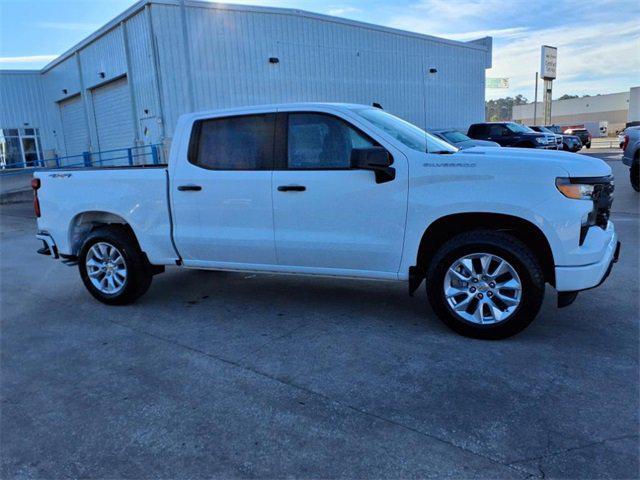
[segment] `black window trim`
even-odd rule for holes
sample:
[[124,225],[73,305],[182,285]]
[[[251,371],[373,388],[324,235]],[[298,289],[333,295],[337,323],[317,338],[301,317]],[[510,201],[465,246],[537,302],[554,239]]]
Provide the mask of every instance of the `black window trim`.
[[[366,138],[375,146],[385,148],[393,163],[394,159],[390,151],[362,129],[340,116],[329,112],[312,110],[296,110],[282,112],[272,111],[266,112],[234,114],[196,119],[193,123],[187,153],[188,162],[198,168],[211,171],[327,171],[331,170],[336,171],[359,170],[352,167],[327,167],[305,168],[289,168],[288,163],[288,118],[290,114],[312,114],[325,115],[334,118],[350,127]],[[197,157],[203,122],[233,118],[255,116],[269,116],[274,116],[273,150],[271,168],[247,169],[209,168],[199,164]]]
[[[275,170],[276,161],[277,143],[278,139],[276,134],[277,130],[277,125],[278,113],[275,111],[266,112],[233,114],[221,116],[202,118],[195,120],[193,124],[190,138],[188,148],[187,158],[189,163],[198,168],[211,171],[247,171],[251,172],[260,171],[271,171]],[[272,116],[274,129],[272,135],[273,149],[271,157],[271,165],[266,165],[262,168],[209,168],[198,163],[198,148],[200,141],[203,122],[221,120],[232,118],[251,117],[255,117],[259,116]]]
[[334,118],[350,127],[370,141],[373,145],[385,148],[393,163],[393,157],[387,148],[382,145],[370,135],[352,123],[340,116],[335,114],[323,111],[307,110],[296,110],[294,111],[278,112],[276,122],[275,154],[274,163],[274,171],[338,171],[361,170],[353,167],[317,167],[313,168],[289,167],[288,162],[288,124],[289,115],[294,114],[313,114],[329,116]]

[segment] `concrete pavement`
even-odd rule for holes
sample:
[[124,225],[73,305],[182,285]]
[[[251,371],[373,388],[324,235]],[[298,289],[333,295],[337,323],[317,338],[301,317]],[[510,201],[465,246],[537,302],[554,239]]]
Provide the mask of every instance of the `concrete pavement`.
[[638,294],[639,196],[629,187],[626,169],[612,152],[597,153],[610,162],[618,179],[613,217],[623,243],[621,258],[605,285],[580,295],[573,306],[557,311],[554,293],[550,287],[540,316],[523,334],[501,342],[473,341],[446,330],[428,307],[423,290],[411,299],[404,284],[265,275],[170,270],[155,278],[149,293],[132,306],[110,308],[95,301],[83,288],[76,269],[35,254],[34,224],[29,204],[7,205],[0,208],[1,478],[107,477],[114,478],[292,477],[301,478],[415,478],[419,477],[488,478],[638,478],[639,336]]

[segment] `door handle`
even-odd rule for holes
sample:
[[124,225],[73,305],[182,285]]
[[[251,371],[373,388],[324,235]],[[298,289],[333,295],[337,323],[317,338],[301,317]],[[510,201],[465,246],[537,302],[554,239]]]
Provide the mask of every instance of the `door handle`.
[[279,186],[278,185],[277,190],[283,192],[292,191],[297,192],[301,192],[306,190],[305,186],[292,185],[288,185],[286,186]]
[[181,185],[176,188],[180,191],[198,191],[202,190],[202,187],[198,185]]

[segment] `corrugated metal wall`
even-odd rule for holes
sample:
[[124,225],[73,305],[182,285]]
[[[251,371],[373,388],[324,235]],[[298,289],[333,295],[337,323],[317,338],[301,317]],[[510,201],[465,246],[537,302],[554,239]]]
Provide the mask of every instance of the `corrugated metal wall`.
[[[421,126],[436,127],[462,127],[484,118],[484,83],[488,52],[477,45],[464,45],[399,33],[309,16],[206,6],[188,6],[185,13],[187,28],[183,36],[181,7],[176,5],[152,5],[155,32],[158,38],[165,110],[169,137],[178,115],[189,110],[189,94],[187,52],[189,56],[193,91],[193,110],[199,110],[265,103],[297,101],[328,101],[366,103],[379,102],[388,110]],[[278,57],[279,64],[268,63],[269,57]],[[437,73],[429,74],[429,68],[437,68]],[[185,50],[184,36],[189,44]]]
[[49,111],[45,106],[45,100],[44,83],[41,75],[37,72],[24,72],[0,71],[0,128],[23,128],[27,127],[39,129],[44,150],[55,147],[55,138],[53,137],[51,121]]
[[[134,119],[134,131],[138,143],[157,143],[163,136],[171,138],[178,115],[189,111],[265,103],[297,101],[326,101],[382,104],[385,109],[419,125],[430,127],[464,127],[484,118],[484,87],[485,69],[490,63],[490,50],[477,42],[463,44],[290,10],[226,6],[188,1],[184,8],[176,2],[158,0],[141,6],[109,25],[104,32],[89,40],[67,58],[42,72],[39,89],[48,131],[43,133],[44,148],[64,149],[60,117],[56,102],[81,92],[90,135],[91,149],[98,149],[98,144],[92,88],[126,74],[131,91],[129,108]],[[8,90],[11,97],[22,98],[28,93]],[[14,121],[15,114],[5,114],[6,121]],[[278,57],[279,63],[269,63],[269,57]],[[429,68],[436,68],[438,73],[429,73]]]
[[[127,35],[130,55],[131,69],[128,73],[128,79],[135,98],[137,115],[139,119],[162,119],[162,113],[158,104],[158,89],[155,72],[154,61],[154,53],[151,42],[150,17],[145,11],[129,19],[125,24]],[[140,120],[137,126],[141,131],[141,138],[146,143],[152,143],[159,140],[145,137],[144,129],[140,128]]]

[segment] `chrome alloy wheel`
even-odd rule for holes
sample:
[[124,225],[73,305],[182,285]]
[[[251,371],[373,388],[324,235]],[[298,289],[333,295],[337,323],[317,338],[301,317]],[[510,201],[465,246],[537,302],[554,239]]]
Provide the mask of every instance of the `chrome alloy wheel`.
[[514,267],[505,260],[497,255],[486,253],[474,253],[458,259],[447,270],[444,281],[444,295],[453,312],[464,320],[478,324],[494,324],[504,321],[512,315],[520,303],[522,294],[522,284]]
[[123,255],[117,248],[110,244],[105,242],[99,242],[92,246],[87,254],[85,263],[87,273],[94,287],[103,293],[111,295],[117,293],[123,288],[127,278],[127,270],[125,261]]

